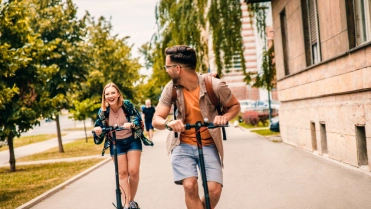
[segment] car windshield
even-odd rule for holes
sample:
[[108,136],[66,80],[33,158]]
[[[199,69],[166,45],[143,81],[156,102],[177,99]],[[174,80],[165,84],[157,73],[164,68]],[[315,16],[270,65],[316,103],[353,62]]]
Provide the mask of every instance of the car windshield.
[[241,106],[242,105],[246,105],[249,106],[250,104],[250,106],[254,104],[254,101],[240,101]]
[[[271,100],[271,104],[280,104],[280,102],[276,100]],[[270,101],[266,100],[264,100],[268,103]]]

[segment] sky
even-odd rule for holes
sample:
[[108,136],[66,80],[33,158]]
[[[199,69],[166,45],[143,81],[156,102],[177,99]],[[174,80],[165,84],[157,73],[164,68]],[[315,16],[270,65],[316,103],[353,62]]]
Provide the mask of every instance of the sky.
[[[113,34],[118,34],[118,37],[131,36],[126,42],[130,45],[134,44],[132,51],[132,55],[135,57],[139,57],[138,48],[150,40],[155,31],[155,7],[158,1],[159,0],[73,0],[74,4],[79,8],[77,14],[80,19],[87,11],[96,19],[103,15],[108,21],[111,17],[111,23],[113,27]],[[149,70],[141,69],[141,74],[150,74]],[[140,63],[144,65],[143,59],[140,59]]]

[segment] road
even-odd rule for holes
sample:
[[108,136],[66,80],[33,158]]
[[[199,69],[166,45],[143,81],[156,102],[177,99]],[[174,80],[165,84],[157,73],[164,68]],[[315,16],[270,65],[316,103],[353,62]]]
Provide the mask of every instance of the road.
[[[21,134],[23,135],[20,136],[27,136],[39,134],[56,134],[57,132],[56,123],[53,119],[51,122],[45,122],[45,120],[40,120],[40,126],[35,126],[27,132]],[[68,119],[69,115],[63,114],[65,115],[60,115],[60,126],[63,133],[63,129],[79,128],[83,127],[83,122],[81,121],[76,121],[72,119]],[[86,126],[91,127],[92,123],[90,119],[89,119],[85,121],[86,125]]]
[[[228,141],[224,142],[225,150],[224,186],[221,199],[217,208],[230,209],[234,208],[241,209],[295,209],[299,208],[312,209],[358,209],[370,208],[371,202],[371,176],[335,163],[284,143],[275,143],[241,128],[235,128],[227,127]],[[158,131],[154,137],[155,147],[145,147],[142,155],[141,178],[138,192],[136,198],[142,209],[185,209],[183,188],[174,184],[170,162],[170,157],[166,154],[165,141],[168,131]],[[33,209],[90,209],[113,208],[112,204],[115,200],[114,167],[112,162],[108,162],[84,177],[65,187],[60,191],[36,205]],[[200,193],[202,194],[202,187],[200,181]]]

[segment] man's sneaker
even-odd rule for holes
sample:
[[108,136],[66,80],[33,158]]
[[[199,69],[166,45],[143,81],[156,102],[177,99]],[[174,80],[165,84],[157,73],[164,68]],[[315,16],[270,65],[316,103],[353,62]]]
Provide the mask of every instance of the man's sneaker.
[[129,204],[129,208],[132,209],[140,209],[137,202],[133,201],[132,200]]

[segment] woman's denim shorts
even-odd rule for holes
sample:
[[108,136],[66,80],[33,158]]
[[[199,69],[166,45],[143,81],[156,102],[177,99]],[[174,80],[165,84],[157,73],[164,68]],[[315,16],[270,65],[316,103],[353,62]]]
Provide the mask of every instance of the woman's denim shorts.
[[[122,139],[117,139],[116,142],[117,155],[121,155],[125,154],[130,151],[142,151],[142,145],[141,140],[137,139],[133,139],[135,138],[132,136],[130,136],[130,137]],[[114,156],[114,150],[112,141],[111,140],[110,149],[110,155],[113,156]]]

